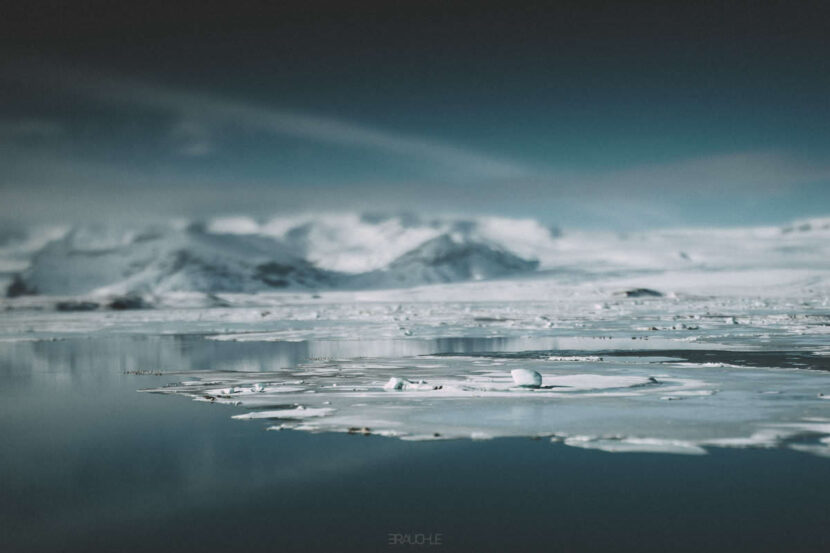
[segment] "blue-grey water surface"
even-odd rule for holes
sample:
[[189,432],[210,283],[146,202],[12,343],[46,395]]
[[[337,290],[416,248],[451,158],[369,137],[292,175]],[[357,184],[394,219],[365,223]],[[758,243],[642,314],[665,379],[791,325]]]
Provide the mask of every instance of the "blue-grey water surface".
[[[133,375],[134,370],[260,370],[291,366],[324,349],[338,350],[336,345],[310,347],[307,343],[221,343],[196,337],[114,337],[0,343],[0,551],[201,551],[387,551],[429,549],[447,551],[830,551],[830,460],[786,450],[712,450],[708,456],[609,453],[571,448],[545,440],[505,439],[486,441],[409,442],[374,436],[264,431],[265,424],[230,420],[233,409],[135,391],[181,380],[181,375]],[[445,340],[405,345],[408,354],[512,349],[508,342]],[[389,545],[390,534],[438,536],[439,546]],[[348,355],[389,354],[404,345],[370,343],[368,353],[353,344],[344,347]]]

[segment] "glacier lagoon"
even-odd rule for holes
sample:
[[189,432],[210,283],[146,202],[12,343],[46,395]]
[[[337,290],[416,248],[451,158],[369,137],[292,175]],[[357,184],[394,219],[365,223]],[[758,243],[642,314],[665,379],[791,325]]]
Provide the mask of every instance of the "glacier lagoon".
[[[440,547],[458,550],[548,549],[629,550],[823,550],[830,468],[830,327],[828,229],[822,222],[783,228],[680,231],[629,236],[555,235],[531,225],[512,235],[503,222],[466,225],[453,254],[387,252],[372,264],[354,267],[359,256],[331,263],[325,270],[371,275],[400,261],[422,284],[405,288],[348,285],[308,290],[300,281],[282,291],[263,290],[256,271],[208,278],[225,261],[225,240],[202,236],[239,229],[211,226],[172,235],[177,247],[147,248],[148,239],[166,242],[171,235],[124,235],[97,245],[75,233],[71,242],[47,245],[23,273],[26,286],[52,286],[52,294],[23,294],[3,300],[0,322],[3,452],[4,539],[9,550],[216,549],[386,550],[390,535],[442,535]],[[91,285],[82,261],[124,256],[145,262],[141,270],[121,280],[117,270]],[[537,265],[497,264],[521,269],[518,274],[475,277],[501,249]],[[401,251],[444,230],[397,225],[406,237]],[[535,370],[543,378],[540,387],[516,386],[511,370]],[[341,247],[312,239],[304,242],[308,259]],[[124,311],[111,298],[127,292],[143,300]],[[198,245],[186,263],[169,265],[194,239]],[[502,243],[487,250],[465,247],[467,240],[491,243],[497,235]],[[241,289],[224,293],[210,288],[213,283],[241,283]]]
[[[331,357],[428,352],[428,358],[467,363],[484,360],[489,370],[497,350],[516,355],[536,341],[480,338],[378,342],[339,349],[330,342],[222,342],[199,336],[112,335],[0,343],[4,383],[0,394],[4,443],[0,459],[4,551],[144,551],[148,550],[213,551],[237,550],[388,551],[390,535],[440,535],[441,550],[568,550],[695,551],[706,549],[738,551],[823,550],[828,546],[826,497],[830,489],[830,461],[815,453],[819,434],[808,432],[782,443],[700,446],[706,454],[688,454],[688,443],[673,452],[666,442],[597,441],[591,450],[545,436],[413,441],[354,432],[265,431],[275,420],[236,420],[233,415],[294,408],[290,398],[252,409],[142,392],[202,379],[204,367],[220,365],[224,375],[268,382],[260,371],[302,371],[305,364],[321,365],[320,351]],[[455,406],[478,425],[497,428],[558,418],[533,398],[513,403]],[[770,403],[808,404],[815,394],[787,385],[792,377],[765,380],[759,388],[779,391]],[[661,417],[665,408],[698,413],[714,395],[667,401],[652,396],[651,419]],[[604,418],[622,414],[625,400],[596,397],[578,399]],[[420,425],[439,424],[442,410],[406,408],[420,419],[401,418]],[[547,362],[568,367],[595,362],[584,356]],[[402,392],[386,392],[394,402],[418,402],[418,397],[398,398]],[[742,426],[746,421],[708,421],[700,424]],[[571,413],[579,406],[548,398]],[[378,423],[369,405],[364,424]],[[714,418],[731,412],[712,405]],[[743,367],[753,379],[763,370]],[[804,371],[809,378],[821,378],[824,373]],[[757,418],[758,404],[745,418]],[[720,395],[730,394],[722,381]],[[709,374],[718,368],[697,368]]]

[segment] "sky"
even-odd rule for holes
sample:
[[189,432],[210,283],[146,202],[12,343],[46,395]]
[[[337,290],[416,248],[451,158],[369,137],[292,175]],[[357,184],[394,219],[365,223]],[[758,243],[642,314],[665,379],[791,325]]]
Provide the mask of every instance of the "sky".
[[4,7],[0,34],[0,225],[206,217],[218,214],[269,215],[307,211],[402,211],[530,217],[565,227],[624,229],[700,225],[774,224],[830,213],[830,10],[818,2],[618,3],[560,2],[545,5],[516,2],[266,2],[262,1],[134,2],[34,0]]

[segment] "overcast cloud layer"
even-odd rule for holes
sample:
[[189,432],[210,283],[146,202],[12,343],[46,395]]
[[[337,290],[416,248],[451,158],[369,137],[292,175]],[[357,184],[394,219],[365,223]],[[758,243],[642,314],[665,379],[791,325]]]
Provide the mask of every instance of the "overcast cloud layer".
[[388,9],[382,4],[360,9],[328,4],[286,5],[272,11],[224,6],[235,17],[217,18],[192,6],[170,13],[151,3],[146,17],[109,10],[60,12],[49,2],[36,2],[30,11],[10,11],[0,61],[0,187],[3,197],[0,218],[5,224],[62,221],[199,217],[222,213],[269,214],[321,210],[405,210],[530,216],[568,226],[622,228],[777,222],[830,212],[830,133],[826,125],[830,94],[829,39],[820,29],[821,7],[700,10],[659,5],[623,11],[572,6],[554,10],[448,7],[428,2]]

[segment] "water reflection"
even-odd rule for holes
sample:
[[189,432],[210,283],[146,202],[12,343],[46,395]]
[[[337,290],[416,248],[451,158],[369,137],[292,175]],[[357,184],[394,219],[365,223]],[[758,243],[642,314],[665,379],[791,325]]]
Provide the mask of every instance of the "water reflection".
[[103,379],[129,371],[169,372],[194,370],[269,371],[295,367],[300,363],[327,358],[344,359],[371,357],[406,357],[442,353],[467,353],[501,351],[517,351],[530,345],[542,346],[551,344],[551,340],[531,340],[515,338],[448,338],[417,340],[369,340],[294,342],[240,342],[208,340],[199,336],[112,336],[102,339],[78,339],[58,341],[13,342],[0,344],[0,376],[6,378],[27,379],[65,374],[75,378]]
[[[528,348],[527,341],[504,339],[463,339],[289,343],[248,343],[216,342],[195,337],[116,337],[0,344],[0,498],[0,551],[352,551],[385,550],[388,531],[444,532],[444,551],[527,550],[606,550],[613,544],[596,542],[596,535],[614,536],[614,550],[641,550],[644,527],[655,550],[694,551],[729,542],[733,550],[766,548],[826,550],[827,495],[830,491],[830,462],[787,451],[729,451],[702,458],[615,456],[526,440],[481,442],[413,443],[375,437],[262,431],[261,426],[230,420],[230,411],[218,406],[136,392],[137,388],[162,385],[179,379],[177,375],[134,376],[128,370],[272,370],[292,367],[310,358],[462,353]],[[731,524],[735,512],[742,512],[755,530],[749,536]],[[694,532],[688,532],[688,517],[695,517]]]

